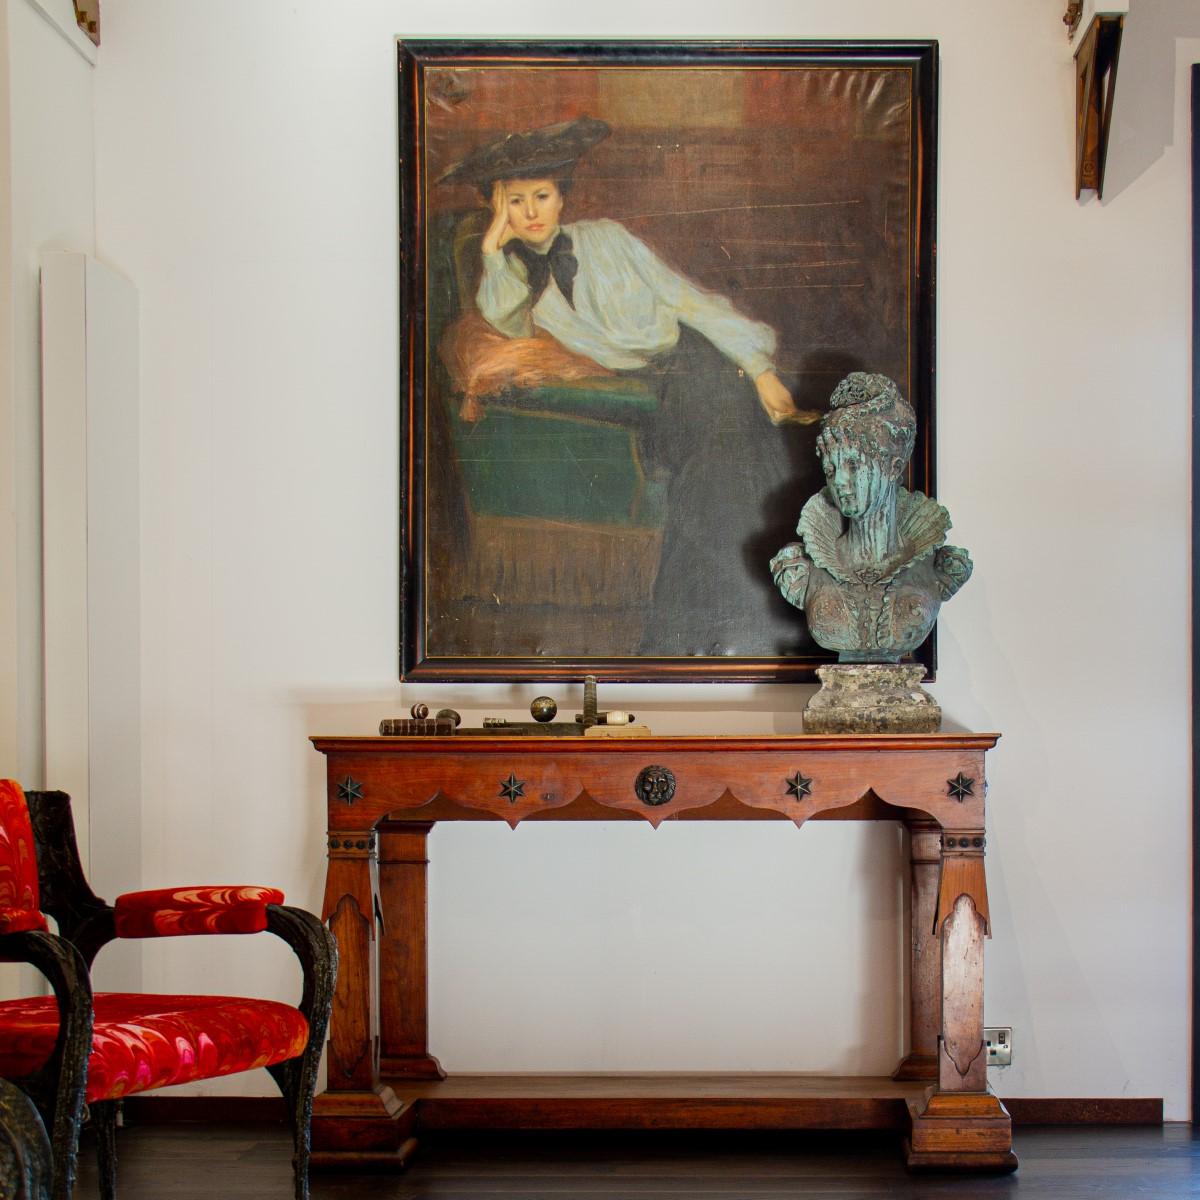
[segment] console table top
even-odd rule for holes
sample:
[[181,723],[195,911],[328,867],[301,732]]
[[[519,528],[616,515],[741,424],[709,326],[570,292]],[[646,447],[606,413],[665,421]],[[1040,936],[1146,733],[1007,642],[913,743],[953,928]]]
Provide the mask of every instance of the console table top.
[[350,752],[401,753],[408,751],[445,751],[451,748],[461,753],[521,745],[531,753],[593,753],[603,751],[637,753],[660,748],[725,751],[796,749],[852,751],[947,750],[988,750],[995,746],[1001,735],[995,732],[942,732],[931,734],[679,734],[625,737],[546,736],[497,733],[442,736],[360,736],[314,735],[309,738],[317,750],[325,754]]

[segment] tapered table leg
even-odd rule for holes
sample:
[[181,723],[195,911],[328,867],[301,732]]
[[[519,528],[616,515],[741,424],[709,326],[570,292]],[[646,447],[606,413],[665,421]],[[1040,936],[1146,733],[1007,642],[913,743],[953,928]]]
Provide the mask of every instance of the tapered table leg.
[[327,1088],[314,1101],[312,1126],[313,1166],[341,1163],[367,1165],[400,1164],[406,1156],[403,1149],[411,1135],[411,1120],[389,1086],[380,1082],[378,1058],[378,944],[376,930],[378,891],[375,830],[338,828],[329,831],[329,857],[323,915],[338,942],[339,967],[331,1017],[327,1061]]
[[427,921],[427,837],[434,823],[384,821],[379,825],[380,845],[379,870],[383,927],[380,934],[380,1070],[384,1079],[443,1079],[446,1074],[428,1049]]
[[909,1101],[912,1129],[907,1158],[910,1168],[927,1168],[1011,1171],[1018,1165],[1012,1152],[1011,1120],[1006,1109],[988,1089],[983,1003],[984,941],[990,931],[984,864],[985,839],[982,828],[944,831],[935,927],[942,937],[940,1028],[937,1082],[920,1101]]
[[942,978],[941,973],[941,935],[935,931],[939,872],[941,860],[941,828],[936,822],[925,820],[907,822],[910,854],[910,948],[909,1051],[892,1076],[898,1080],[936,1079],[938,1075],[938,1034],[940,1027]]

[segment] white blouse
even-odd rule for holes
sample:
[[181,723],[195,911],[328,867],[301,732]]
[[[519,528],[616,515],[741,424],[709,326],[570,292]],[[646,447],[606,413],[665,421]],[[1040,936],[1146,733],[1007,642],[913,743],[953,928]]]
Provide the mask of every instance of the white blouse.
[[724,296],[704,290],[671,269],[642,242],[614,220],[580,221],[561,228],[570,238],[579,267],[573,285],[573,308],[552,280],[533,306],[523,263],[501,250],[483,256],[483,273],[476,300],[480,312],[493,327],[508,337],[531,337],[535,326],[542,328],[568,348],[616,371],[644,368],[651,358],[675,346],[681,323],[697,330],[753,379],[771,368],[777,339],[771,327],[741,315]]

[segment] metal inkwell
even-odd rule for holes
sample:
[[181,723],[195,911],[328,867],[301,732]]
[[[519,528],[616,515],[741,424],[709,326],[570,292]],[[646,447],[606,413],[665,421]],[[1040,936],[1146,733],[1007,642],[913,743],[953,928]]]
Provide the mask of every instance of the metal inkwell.
[[576,714],[574,721],[555,721],[559,704],[550,696],[539,696],[530,703],[531,721],[516,721],[501,717],[485,717],[480,728],[463,727],[461,716],[455,709],[443,708],[430,717],[429,706],[420,702],[412,704],[408,718],[386,718],[379,723],[380,736],[478,736],[499,735],[619,737],[649,736],[651,732],[647,726],[635,723],[635,713],[621,710],[600,710],[598,706],[597,679],[589,675],[584,678],[583,712]]

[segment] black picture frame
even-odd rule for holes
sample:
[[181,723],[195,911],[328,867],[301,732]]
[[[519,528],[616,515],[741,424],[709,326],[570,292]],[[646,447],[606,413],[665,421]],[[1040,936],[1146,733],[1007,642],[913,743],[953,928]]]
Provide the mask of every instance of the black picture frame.
[[[791,42],[465,41],[399,41],[400,453],[400,678],[435,681],[574,679],[586,674],[623,681],[806,681],[835,656],[810,643],[802,615],[771,595],[768,558],[787,541],[804,502],[823,482],[812,448],[817,426],[788,427],[788,486],[704,516],[705,544],[718,544],[729,516],[781,527],[774,540],[730,539],[726,580],[687,590],[684,620],[663,622],[657,600],[664,549],[688,508],[670,502],[683,472],[656,471],[632,398],[582,386],[571,394],[569,417],[540,398],[547,392],[514,387],[472,419],[447,341],[472,296],[468,271],[489,213],[484,197],[461,184],[438,183],[455,161],[495,138],[587,115],[607,121],[614,134],[578,168],[567,202],[591,217],[608,218],[633,231],[683,275],[777,331],[779,374],[802,408],[822,407],[837,380],[851,369],[892,373],[916,411],[919,431],[906,486],[935,495],[935,271],[938,47],[935,41]],[[710,458],[702,463],[716,490],[767,476],[756,461]],[[682,123],[674,98],[691,88],[710,96],[704,125]],[[790,619],[787,633],[767,633],[755,612],[760,596],[771,622]],[[934,677],[936,645],[933,633],[914,655]],[[600,464],[595,475],[571,474],[580,461]],[[752,598],[743,608],[729,598],[740,586]],[[731,631],[707,645],[710,627]]]

